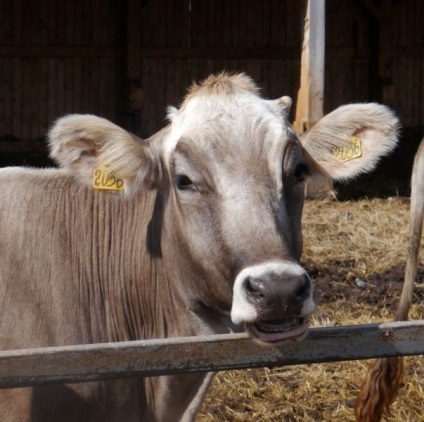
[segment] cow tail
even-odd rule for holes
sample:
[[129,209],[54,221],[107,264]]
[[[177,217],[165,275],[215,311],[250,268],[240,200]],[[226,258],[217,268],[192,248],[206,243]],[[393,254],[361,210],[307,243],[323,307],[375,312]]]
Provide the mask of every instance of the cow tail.
[[[389,413],[389,407],[396,397],[401,384],[404,370],[403,358],[399,357],[377,359],[369,371],[363,382],[355,403],[355,418],[357,422],[376,422],[380,421],[384,412]],[[424,139],[423,139],[414,160],[411,184],[411,196],[409,242],[403,289],[395,317],[395,321],[406,321],[412,304],[414,285],[416,279],[424,211]]]
[[377,422],[381,420],[384,412],[389,412],[389,407],[396,397],[401,381],[403,373],[403,358],[393,357],[395,358],[383,358],[377,359],[370,369],[362,384],[361,389],[356,399],[354,411],[355,411],[355,420],[358,422]]

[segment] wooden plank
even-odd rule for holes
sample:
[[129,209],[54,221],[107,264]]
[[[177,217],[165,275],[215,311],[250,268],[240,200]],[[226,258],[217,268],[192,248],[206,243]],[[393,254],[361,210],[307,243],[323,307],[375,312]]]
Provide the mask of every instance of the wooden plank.
[[12,135],[18,138],[22,139],[22,66],[21,64],[22,60],[18,59],[13,59],[13,97],[12,106],[13,126],[13,130]]
[[28,154],[40,152],[46,152],[46,146],[45,142],[34,142],[34,140],[22,140],[16,141],[16,139],[10,140],[12,141],[2,140],[0,143],[0,153],[9,154],[11,153],[16,154]]
[[[424,124],[424,105],[422,100],[420,103],[420,117],[419,117],[422,127]],[[420,62],[421,80],[422,81],[424,81],[424,58],[421,58]],[[418,98],[424,99],[424,84],[422,83],[420,84],[420,88],[421,92],[418,94]]]
[[362,0],[362,1],[368,9],[371,14],[377,19],[379,20],[381,17],[381,15],[379,7],[374,4],[373,0]]
[[48,61],[48,86],[47,109],[47,118],[50,125],[58,116],[56,111],[55,84],[56,64],[56,60],[50,58],[46,61]]
[[205,28],[207,29],[202,32],[205,34],[205,46],[208,48],[219,46],[220,45],[216,42],[217,34],[217,24],[220,20],[220,16],[218,16],[217,11],[217,0],[209,0],[208,2],[204,2],[202,7],[205,18]]
[[167,0],[165,17],[166,41],[165,45],[169,47],[170,46],[183,46],[186,44],[180,44],[178,41],[180,33],[179,28],[182,22],[179,19],[176,9],[180,7],[179,0]]
[[80,42],[77,42],[77,39],[75,39],[75,44],[84,45],[91,45],[91,28],[92,18],[91,9],[90,4],[91,6],[91,0],[79,0],[80,4],[76,6],[76,10],[80,12],[79,23],[77,16],[75,21],[78,25],[75,30],[75,34],[79,36]]
[[38,112],[42,101],[41,92],[42,78],[40,65],[42,60],[33,58],[28,61],[29,68],[26,76],[31,82],[29,93],[30,95],[28,99],[24,97],[24,101],[29,103],[29,120],[30,124],[28,138],[32,140],[36,140],[40,131],[39,128],[40,126],[38,118]]
[[[154,83],[154,79],[152,75],[152,69],[151,62],[154,60],[148,59],[142,61],[143,65],[142,72],[143,101],[143,105],[141,111],[141,133],[142,137],[147,137],[153,135],[153,130],[152,126],[153,122],[153,107],[154,103],[153,99],[155,94],[156,85]],[[170,66],[170,70],[172,70],[172,66]]]
[[0,59],[0,91],[4,94],[0,98],[0,138],[5,137],[7,133],[6,128],[8,117],[10,120],[10,117],[6,115],[8,108],[10,108],[10,105],[6,103],[5,95],[7,94],[3,91],[9,90],[5,82],[7,75],[7,68],[6,64],[8,59]]
[[1,126],[1,136],[9,135],[13,135],[13,101],[14,89],[15,89],[13,81],[14,79],[14,67],[12,59],[3,59],[3,57],[0,61],[2,70],[0,80],[0,92],[2,93],[0,97],[0,102],[3,104],[0,106]]
[[155,46],[161,47],[163,46],[167,46],[166,39],[167,26],[166,17],[166,13],[167,5],[165,0],[162,0],[159,5],[156,6],[155,14],[157,19],[155,28],[156,36],[156,41]]
[[83,86],[84,82],[82,74],[82,59],[78,58],[74,58],[74,66],[73,81],[74,89],[72,93],[73,99],[74,109],[76,113],[81,113],[83,110]]
[[13,17],[13,44],[16,46],[22,44],[23,34],[22,35],[23,29],[23,13],[22,8],[23,10],[23,6],[22,4],[23,0],[15,0],[14,2]]
[[91,60],[89,59],[82,59],[81,65],[82,67],[82,94],[81,99],[82,103],[82,107],[81,111],[88,113],[93,112],[90,107],[92,90],[91,87],[91,73],[92,75]]
[[420,58],[424,56],[424,46],[422,45],[419,45],[415,46],[397,46],[393,47],[393,55],[399,57],[418,57]]
[[48,12],[45,0],[35,0],[30,2],[25,2],[24,15],[24,21],[22,22],[24,30],[24,36],[23,43],[33,45],[43,45],[47,44],[47,28],[46,23]]
[[324,107],[324,114],[328,113],[335,109],[334,104],[335,100],[333,96],[338,95],[338,91],[334,89],[334,78],[333,74],[334,66],[334,60],[327,59],[325,69],[325,84]]
[[382,92],[381,93],[381,101],[386,104],[393,104],[394,100],[393,96],[392,67],[392,55],[393,51],[392,46],[392,33],[394,9],[391,0],[385,0],[381,3],[380,10],[381,14],[379,32],[379,59],[378,61],[379,65],[378,69]]
[[46,9],[47,20],[46,24],[47,28],[47,44],[51,46],[56,44],[56,27],[55,23],[56,19],[56,3],[58,3],[54,0],[46,0],[46,4],[45,6],[47,10]]
[[[137,55],[143,58],[163,58],[196,59],[243,59],[247,58],[258,59],[296,59],[299,55],[299,48],[287,47],[266,47],[262,48],[238,47],[213,47],[209,48],[183,47],[163,47],[159,48],[151,47],[138,48]],[[47,57],[52,58],[121,58],[125,55],[122,50],[117,47],[111,46],[28,46],[24,45],[18,46],[0,45],[0,56],[12,58],[27,58],[36,57],[43,58]],[[327,58],[367,58],[372,54],[369,49],[356,50],[350,47],[331,47],[326,50]],[[424,46],[411,46],[406,48],[394,47],[394,54],[400,56],[423,56]]]
[[69,58],[63,60],[64,65],[63,66],[63,93],[64,113],[67,114],[74,113],[76,112],[74,104],[74,93],[75,89],[74,80],[74,59]]
[[177,45],[179,44],[175,44],[177,39],[176,32],[176,25],[177,27],[176,18],[174,13],[175,5],[175,0],[166,0],[164,7],[159,8],[162,10],[161,21],[161,26],[163,27],[164,35],[164,39],[163,44],[168,47]]
[[33,138],[40,138],[46,135],[50,123],[48,119],[48,58],[38,59],[39,73],[39,85],[36,89],[35,93],[37,98],[38,103],[37,108],[37,122],[36,126],[34,130]]
[[56,38],[53,44],[62,46],[66,44],[66,35],[67,21],[67,17],[66,10],[60,2],[56,2],[55,19],[54,23],[56,26]]
[[[294,48],[278,48],[280,47],[255,48],[233,47],[229,48],[213,47],[205,49],[200,47],[184,48],[178,48],[166,47],[160,48],[146,47],[141,49],[140,50],[140,55],[144,58],[162,58],[185,59],[242,59],[246,58],[261,59],[265,59],[284,58],[288,59],[293,58],[297,58],[299,54],[299,50]],[[348,54],[354,55],[354,51],[352,49],[348,51]],[[0,46],[0,54],[2,50]]]
[[[214,47],[221,47],[226,46],[224,39],[224,32],[227,28],[224,27],[224,22],[223,20],[224,16],[224,12],[227,7],[225,0],[215,0],[215,22],[212,22],[212,26],[215,30]],[[221,22],[221,25],[217,24],[217,22]]]
[[14,19],[11,17],[14,17],[14,8],[18,3],[17,1],[9,0],[4,0],[0,2],[0,14],[3,18],[2,20],[2,24],[0,27],[0,44],[13,44],[14,33],[18,28],[14,28]]
[[366,102],[368,97],[368,63],[364,60],[354,60],[353,64],[354,70],[354,83],[353,87],[354,91],[354,95],[353,102]]
[[100,97],[100,60],[102,60],[98,58],[94,58],[90,60],[91,81],[90,84],[90,113],[102,116],[101,112]]
[[64,28],[65,34],[65,45],[75,45],[75,37],[74,28],[75,24],[74,22],[76,17],[75,14],[74,1],[65,1],[62,8],[65,10],[65,14],[66,18],[64,22],[66,27]]
[[291,47],[300,48],[302,40],[301,39],[301,32],[299,28],[304,17],[304,7],[305,1],[287,1],[286,4],[287,17],[285,30],[286,36],[286,46]]
[[0,388],[8,388],[50,383],[76,382],[182,373],[228,370],[258,367],[270,367],[364,359],[405,355],[415,355],[424,354],[424,321],[416,321],[350,326],[342,326],[310,329],[307,337],[302,341],[288,341],[281,344],[265,347],[254,342],[245,334],[236,334],[196,337],[176,338],[115,343],[95,344],[6,351],[0,352]]
[[195,47],[200,48],[204,47],[204,43],[205,21],[205,13],[202,13],[202,0],[192,0],[191,3],[191,46]]
[[103,115],[110,120],[114,122],[118,122],[118,118],[117,99],[118,98],[117,91],[116,80],[117,82],[116,69],[116,61],[113,59],[101,59],[100,78],[101,82],[100,93],[101,98],[100,103],[103,111]]
[[[244,0],[243,5],[242,3],[241,8],[244,11],[243,18],[240,22],[239,39],[242,43],[242,45],[247,47],[252,46],[257,47],[257,44],[255,42],[257,36],[256,32],[259,32],[262,26],[261,5],[264,2],[257,2],[254,0]],[[256,7],[254,7],[254,3],[257,3]]]
[[407,46],[411,44],[408,41],[408,33],[410,30],[408,19],[408,10],[409,8],[405,1],[401,3],[403,3],[400,8],[399,13],[400,22],[399,29],[400,29],[399,34],[399,44],[403,46]]
[[411,60],[408,58],[404,58],[406,59],[401,60],[402,70],[402,74],[404,81],[403,83],[404,85],[402,89],[403,104],[402,124],[406,126],[412,126],[412,118],[411,111],[412,113],[411,102],[411,95],[414,95],[413,90],[414,90],[412,78]]
[[417,28],[420,27],[421,29],[419,32],[417,29],[417,33],[418,31],[420,35],[419,39],[417,39],[417,44],[419,45],[423,45],[424,43],[424,32],[422,29],[422,22],[424,22],[424,7],[421,0],[416,2],[419,4],[419,11],[417,14]]
[[65,114],[65,75],[64,77],[65,71],[65,59],[57,59],[56,62],[55,88],[54,94],[55,98],[57,116],[61,116]]
[[[271,32],[271,27],[270,22],[272,22],[271,10],[272,2],[270,1],[260,3],[263,9],[262,13],[261,32],[261,38],[258,42],[258,46],[265,46],[272,45]],[[255,6],[259,3],[255,2]],[[277,26],[280,27],[280,25]]]
[[412,80],[412,84],[415,92],[412,95],[411,101],[413,108],[413,119],[412,126],[419,126],[424,124],[424,122],[420,120],[420,111],[421,103],[423,102],[423,98],[420,94],[420,89],[422,89],[422,82],[420,73],[420,59],[418,58],[411,59],[411,62],[413,75]]
[[122,57],[123,54],[121,50],[116,47],[88,46],[68,46],[64,45],[56,46],[34,46],[24,45],[14,46],[2,45],[0,48],[0,56],[7,57],[18,58],[16,57],[24,58],[39,57],[43,58],[47,57],[58,58],[89,57],[118,58]]
[[142,76],[141,65],[140,45],[141,41],[141,28],[139,22],[140,17],[142,14],[141,2],[137,0],[127,0],[127,58],[127,76],[126,74],[128,80],[136,81],[140,80]]
[[191,35],[190,30],[191,21],[190,23],[191,15],[190,8],[191,0],[179,0],[182,2],[177,5],[178,13],[178,17],[177,19],[179,23],[178,31],[177,35],[176,40],[178,46],[184,46],[191,47],[190,40]]
[[156,125],[154,129],[156,131],[165,126],[165,121],[166,109],[168,105],[166,101],[167,97],[166,91],[170,89],[175,89],[175,86],[167,86],[166,70],[167,64],[167,60],[155,60],[156,64],[154,73],[157,86],[162,88],[156,91],[155,102],[155,108],[156,114],[155,119]]

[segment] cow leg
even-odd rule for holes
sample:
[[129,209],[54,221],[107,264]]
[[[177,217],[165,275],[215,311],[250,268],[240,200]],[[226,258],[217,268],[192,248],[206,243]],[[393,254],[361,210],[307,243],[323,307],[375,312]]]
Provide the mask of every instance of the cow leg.
[[186,422],[192,422],[200,408],[215,373],[208,373],[206,374],[193,374],[152,378],[149,380],[154,384],[153,388],[154,392],[154,412],[157,416],[157,422],[173,422],[177,421]]
[[0,420],[11,422],[27,422],[30,420],[31,398],[31,388],[21,388],[19,389],[6,389],[0,391]]
[[196,394],[193,398],[183,415],[181,421],[186,422],[193,421],[200,408],[209,389],[210,385],[215,373],[210,372],[206,374]]

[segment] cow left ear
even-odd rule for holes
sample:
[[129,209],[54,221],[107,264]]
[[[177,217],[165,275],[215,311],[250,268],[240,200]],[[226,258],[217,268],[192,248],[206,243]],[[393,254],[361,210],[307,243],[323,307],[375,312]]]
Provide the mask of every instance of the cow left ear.
[[367,104],[353,104],[342,106],[324,117],[307,132],[301,136],[300,140],[306,152],[306,156],[312,159],[312,168],[336,180],[348,180],[362,173],[368,172],[374,169],[379,159],[393,150],[397,144],[399,123],[398,119],[390,109],[382,105],[374,103]]
[[51,157],[62,167],[66,169],[76,177],[81,183],[92,187],[95,180],[95,172],[102,168],[107,167],[107,174],[112,174],[124,182],[125,190],[130,191],[142,189],[154,189],[160,187],[163,183],[163,176],[162,163],[158,152],[160,148],[154,137],[144,141],[107,120],[93,115],[87,115],[73,114],[59,119],[53,126],[49,132],[48,137]]

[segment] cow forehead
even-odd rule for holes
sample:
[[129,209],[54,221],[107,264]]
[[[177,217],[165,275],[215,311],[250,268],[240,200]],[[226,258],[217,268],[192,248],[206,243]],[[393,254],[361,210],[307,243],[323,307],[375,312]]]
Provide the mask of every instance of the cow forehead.
[[288,125],[286,121],[271,108],[268,101],[251,92],[243,92],[227,96],[216,95],[192,97],[187,100],[179,110],[175,110],[168,116],[171,122],[171,129],[164,145],[165,158],[168,162],[180,139],[184,137],[195,140],[208,138],[209,142],[218,142],[223,139],[227,142],[227,148],[236,143],[244,149],[253,148],[252,153],[258,148],[272,149],[274,144],[283,142],[287,137]]

